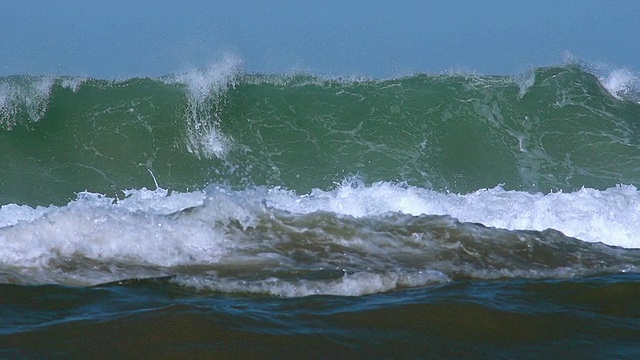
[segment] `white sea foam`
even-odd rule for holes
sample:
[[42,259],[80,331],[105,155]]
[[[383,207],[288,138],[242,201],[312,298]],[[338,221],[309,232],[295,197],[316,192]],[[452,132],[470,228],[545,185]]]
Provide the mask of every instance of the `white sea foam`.
[[[32,214],[16,206],[3,207],[0,212],[5,218],[12,214],[16,217],[3,223],[12,225],[0,228],[0,241],[3,245],[0,255],[0,263],[27,268],[47,267],[48,262],[78,256],[94,260],[124,262],[132,264],[154,264],[160,266],[174,266],[184,263],[217,261],[221,255],[223,250],[220,244],[225,239],[224,234],[217,232],[196,218],[178,221],[162,216],[157,216],[144,211],[150,204],[148,199],[126,203],[114,203],[112,199],[96,195],[81,194],[79,199],[59,208],[55,207],[34,209]],[[169,196],[167,204],[158,199],[154,203],[154,213],[159,208],[164,211],[169,208],[180,209],[193,199],[182,200],[178,206],[171,203],[176,200]]]
[[[280,253],[294,243],[269,233],[272,225],[263,222],[271,217],[275,225],[274,211],[285,211],[293,215],[320,212],[332,212],[357,218],[387,216],[391,213],[449,215],[465,222],[473,222],[504,229],[541,230],[552,228],[585,241],[598,242],[629,248],[640,248],[640,192],[633,186],[623,185],[604,190],[584,189],[569,193],[533,194],[496,188],[479,190],[465,195],[438,192],[400,184],[378,183],[368,186],[345,182],[332,191],[316,190],[304,195],[277,188],[260,188],[235,191],[225,187],[212,185],[204,191],[172,193],[162,189],[127,190],[125,199],[116,199],[88,192],[79,193],[77,199],[66,205],[34,208],[9,204],[0,208],[0,275],[28,279],[27,283],[49,283],[94,284],[128,278],[171,274],[176,268],[229,266],[233,269],[266,269],[292,266],[288,253]],[[259,292],[283,296],[300,296],[316,294],[358,295],[408,286],[418,286],[449,281],[445,271],[466,271],[480,278],[502,276],[553,276],[555,269],[546,275],[524,269],[501,273],[504,269],[485,274],[483,269],[456,269],[453,264],[435,264],[440,272],[402,263],[401,259],[408,259],[415,255],[408,244],[364,241],[368,230],[353,238],[327,237],[313,229],[291,229],[305,234],[301,239],[311,236],[329,243],[312,245],[322,248],[335,246],[352,249],[355,254],[327,253],[339,260],[315,257],[310,264],[314,268],[328,261],[348,261],[355,271],[346,272],[343,277],[321,280],[298,278],[266,278],[256,280],[219,276],[212,267],[210,275],[191,277],[183,274],[178,276],[179,283],[223,291]],[[388,250],[397,253],[397,257],[384,255]],[[256,226],[268,227],[255,234]],[[559,269],[559,277],[563,271],[571,273],[572,269]]]
[[35,208],[25,205],[8,204],[0,207],[0,228],[14,225],[20,222],[30,222],[42,217],[46,213],[55,209],[57,207],[39,207]]
[[431,284],[440,284],[452,281],[446,274],[437,271],[427,270],[419,270],[417,271],[391,271],[383,273],[374,273],[365,271],[351,274],[346,274],[334,280],[285,280],[273,277],[265,280],[257,281],[244,281],[217,279],[213,280],[205,278],[178,278],[177,282],[198,289],[213,289],[217,291],[230,292],[264,293],[284,297],[297,297],[315,295],[359,296],[369,294],[390,291],[402,287],[416,287]]
[[271,206],[299,213],[309,213],[317,211],[329,211],[358,217],[379,215],[388,212],[400,212],[410,214],[449,215],[462,221],[480,223],[487,226],[512,230],[535,230],[540,231],[550,228],[560,231],[569,236],[592,242],[597,242],[630,248],[640,248],[640,192],[634,186],[622,185],[602,191],[586,188],[570,193],[531,194],[526,192],[504,190],[500,187],[479,190],[465,195],[438,192],[421,188],[382,182],[369,187],[353,186],[348,181],[332,191],[315,190],[311,194],[297,197],[281,190],[272,190],[268,202]]

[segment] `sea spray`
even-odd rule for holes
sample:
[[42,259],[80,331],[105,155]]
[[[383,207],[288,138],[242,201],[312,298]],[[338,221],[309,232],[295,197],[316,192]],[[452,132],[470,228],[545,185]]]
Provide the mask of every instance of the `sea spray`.
[[6,78],[0,82],[0,126],[6,129],[10,129],[21,122],[25,125],[39,121],[46,113],[51,90],[55,82],[54,78],[49,76],[29,77],[19,77],[15,76]]
[[238,58],[231,56],[227,57],[203,70],[194,69],[166,78],[167,82],[182,84],[186,86],[187,103],[183,120],[185,124],[187,133],[186,144],[188,151],[199,157],[210,158],[223,158],[233,141],[220,131],[220,122],[224,120],[220,119],[221,107],[224,106],[224,92],[233,87],[239,74],[242,63]]

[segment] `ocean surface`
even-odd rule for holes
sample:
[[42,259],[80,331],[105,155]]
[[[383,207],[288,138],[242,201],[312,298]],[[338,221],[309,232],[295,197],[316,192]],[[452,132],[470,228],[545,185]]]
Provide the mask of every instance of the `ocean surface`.
[[419,74],[387,79],[320,76],[306,73],[262,74],[244,72],[241,61],[230,56],[209,67],[155,78],[104,79],[26,75],[0,76],[0,358],[634,358],[640,355],[640,85],[635,73],[622,69],[600,72],[576,62],[534,69],[516,76],[459,73]]

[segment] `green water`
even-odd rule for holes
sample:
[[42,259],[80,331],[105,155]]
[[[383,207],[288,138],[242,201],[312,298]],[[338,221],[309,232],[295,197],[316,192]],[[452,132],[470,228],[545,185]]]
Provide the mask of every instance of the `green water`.
[[177,190],[200,189],[212,181],[243,188],[249,185],[281,186],[304,194],[314,188],[329,189],[346,177],[358,175],[368,183],[379,181],[403,181],[416,186],[464,193],[501,184],[506,188],[534,192],[569,191],[585,187],[604,189],[620,183],[638,185],[640,153],[638,136],[640,112],[639,103],[612,96],[593,75],[573,66],[538,69],[527,78],[465,75],[419,75],[393,80],[324,79],[306,75],[274,76],[239,74],[199,95],[187,85],[166,79],[134,79],[118,82],[88,79],[72,88],[61,79],[10,77],[0,81],[9,95],[0,114],[0,134],[2,203],[59,204],[75,198],[74,193],[85,190],[110,194],[129,188],[154,187],[151,170],[162,187]]

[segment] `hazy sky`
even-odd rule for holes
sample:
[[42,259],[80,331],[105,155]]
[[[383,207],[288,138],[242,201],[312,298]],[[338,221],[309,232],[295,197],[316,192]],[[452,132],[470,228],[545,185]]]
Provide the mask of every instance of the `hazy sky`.
[[100,77],[119,77],[137,75],[162,75],[192,67],[205,67],[228,53],[241,58],[248,72],[285,72],[301,70],[334,75],[361,75],[382,77],[418,72],[440,72],[450,70],[462,70],[483,73],[515,73],[533,66],[561,63],[567,53],[587,62],[640,71],[640,1],[550,0],[526,1],[423,1],[417,0],[371,1],[156,1],[29,0],[25,1],[4,1],[0,7],[0,75],[23,73],[78,75]]

